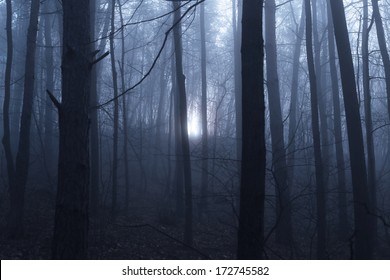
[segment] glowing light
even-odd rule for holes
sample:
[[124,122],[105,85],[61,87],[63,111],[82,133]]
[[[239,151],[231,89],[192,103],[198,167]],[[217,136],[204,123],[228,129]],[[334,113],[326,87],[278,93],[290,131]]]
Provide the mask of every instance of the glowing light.
[[201,131],[198,114],[194,113],[190,113],[188,116],[188,123],[187,121],[188,129],[188,133],[189,137],[195,137],[193,138],[200,136],[201,132]]

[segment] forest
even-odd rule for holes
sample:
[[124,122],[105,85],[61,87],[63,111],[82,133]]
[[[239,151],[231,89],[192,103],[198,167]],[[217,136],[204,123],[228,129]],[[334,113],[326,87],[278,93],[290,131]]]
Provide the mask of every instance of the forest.
[[0,259],[278,259],[390,259],[390,0],[26,0],[0,0],[0,238]]

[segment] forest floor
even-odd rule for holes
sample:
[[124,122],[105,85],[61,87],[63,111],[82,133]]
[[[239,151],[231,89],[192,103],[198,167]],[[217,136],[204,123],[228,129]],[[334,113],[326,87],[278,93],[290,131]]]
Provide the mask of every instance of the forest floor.
[[[174,223],[174,217],[166,217],[161,215],[161,208],[155,207],[153,201],[144,200],[138,201],[130,207],[127,216],[123,212],[119,214],[115,222],[111,221],[108,215],[102,215],[99,219],[91,217],[89,232],[89,259],[96,259],[217,259],[235,259],[235,242],[236,230],[233,225],[225,224],[221,221],[206,218],[201,221],[194,219],[194,245],[188,246],[182,241],[183,223]],[[0,252],[0,259],[50,259],[50,250],[54,219],[54,207],[53,198],[45,193],[34,192],[29,195],[24,218],[24,236],[17,239],[7,239],[5,227],[5,202],[0,203]]]

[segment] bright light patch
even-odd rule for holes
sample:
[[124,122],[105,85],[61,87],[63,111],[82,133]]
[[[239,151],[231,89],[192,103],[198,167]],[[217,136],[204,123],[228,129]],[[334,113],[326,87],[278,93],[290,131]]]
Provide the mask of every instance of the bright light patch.
[[187,121],[188,127],[188,133],[189,137],[196,137],[200,136],[201,132],[198,115],[195,113],[190,113],[188,117],[188,123]]

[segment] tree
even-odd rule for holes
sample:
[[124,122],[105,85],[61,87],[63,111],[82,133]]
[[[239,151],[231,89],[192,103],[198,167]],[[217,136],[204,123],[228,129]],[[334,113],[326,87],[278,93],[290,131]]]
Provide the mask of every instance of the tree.
[[241,171],[240,194],[240,205],[237,255],[238,259],[257,259],[262,258],[264,246],[264,211],[265,189],[265,167],[266,163],[265,140],[265,111],[264,96],[263,73],[264,58],[262,33],[263,1],[243,1],[242,30],[241,63],[242,61],[242,152]]
[[208,205],[208,201],[207,197],[208,193],[208,135],[207,112],[207,87],[206,48],[206,42],[205,19],[205,3],[202,3],[200,7],[200,18],[201,52],[201,74],[202,94],[201,98],[202,124],[202,172],[201,177],[202,182],[201,185],[202,207],[203,211],[207,210]]
[[117,76],[115,55],[114,44],[115,22],[115,0],[110,3],[111,13],[111,29],[109,37],[110,47],[111,66],[111,70],[113,82],[114,102],[114,106],[113,143],[112,175],[112,195],[111,214],[112,218],[115,218],[117,209],[118,177],[118,140],[119,118],[119,112],[118,91],[118,80]]
[[53,239],[52,244],[52,259],[87,259],[88,215],[89,185],[89,118],[88,114],[90,87],[90,76],[93,63],[90,42],[90,0],[71,0],[63,2],[63,41],[64,45],[62,59],[62,100],[61,104],[52,97],[57,107],[59,116],[59,149],[58,182]]
[[371,206],[369,192],[367,184],[367,171],[365,162],[364,145],[357,94],[353,63],[343,3],[341,0],[335,0],[330,2],[334,25],[334,29],[339,59],[345,109],[347,126],[350,160],[352,178],[354,206],[355,242],[355,257],[358,259],[368,259],[372,258],[372,217],[370,213]]
[[7,224],[10,236],[20,236],[22,233],[23,218],[25,199],[25,191],[29,167],[30,149],[30,134],[32,111],[33,107],[34,91],[35,59],[36,42],[38,26],[38,21],[40,4],[40,0],[32,0],[31,3],[30,17],[27,36],[25,68],[23,101],[21,118],[20,119],[20,124],[19,141],[14,170],[15,170],[15,178],[10,180],[10,186],[9,190],[10,194],[10,206]]
[[347,237],[349,226],[347,211],[347,199],[346,180],[345,167],[344,152],[342,134],[341,111],[340,107],[339,86],[336,64],[336,54],[333,21],[329,1],[327,1],[328,27],[328,40],[329,62],[331,81],[334,120],[334,131],[336,155],[337,171],[337,182],[339,193],[338,197],[339,205],[339,214],[338,216],[339,232],[340,239],[345,240]]
[[326,226],[325,189],[321,148],[320,135],[318,101],[317,83],[314,60],[313,47],[311,7],[310,0],[305,0],[306,32],[306,46],[309,74],[310,86],[311,114],[313,140],[315,164],[316,190],[317,212],[317,259],[325,259],[326,241]]
[[191,246],[193,241],[192,224],[192,186],[191,167],[187,119],[187,103],[186,96],[185,75],[184,77],[182,58],[183,56],[181,34],[182,36],[181,23],[181,16],[180,7],[177,2],[173,2],[174,16],[174,27],[173,32],[174,40],[175,60],[177,87],[177,96],[178,106],[177,106],[180,118],[180,140],[181,147],[184,179],[185,213],[184,242]]
[[[363,9],[362,44],[362,63],[363,73],[362,73],[364,100],[365,125],[366,131],[367,162],[367,171],[368,185],[370,189],[372,208],[375,212],[376,206],[376,170],[374,145],[372,116],[371,103],[370,78],[369,63],[369,34],[371,26],[369,28],[368,23],[369,19],[368,12],[368,0],[363,0]],[[374,237],[376,234],[376,224],[374,221],[373,226],[373,231]],[[390,75],[390,71],[388,74]]]
[[3,135],[2,142],[4,148],[5,156],[7,164],[7,173],[9,185],[12,188],[15,184],[15,173],[14,160],[12,152],[11,142],[10,121],[10,114],[9,114],[11,94],[11,78],[13,55],[13,43],[12,20],[12,0],[6,0],[6,12],[7,16],[6,23],[7,49],[7,53],[4,83],[4,89],[3,118],[3,127],[4,131]]
[[288,179],[284,141],[283,122],[280,100],[280,94],[278,73],[277,64],[276,29],[276,21],[275,17],[276,11],[276,5],[274,0],[265,0],[265,44],[266,58],[267,80],[268,95],[270,118],[270,125],[272,145],[272,166],[274,173],[276,200],[277,207],[276,211],[277,215],[276,240],[277,242],[289,244],[292,240],[291,210],[289,204],[290,189],[287,183]]

